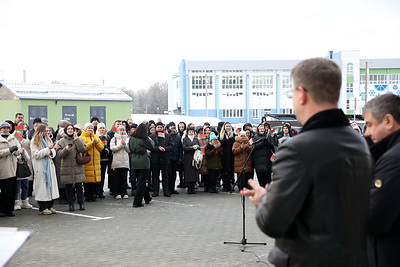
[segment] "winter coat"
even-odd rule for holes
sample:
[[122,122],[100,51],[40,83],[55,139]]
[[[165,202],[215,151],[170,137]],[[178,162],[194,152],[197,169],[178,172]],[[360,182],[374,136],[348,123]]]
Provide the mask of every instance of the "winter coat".
[[400,244],[400,184],[400,130],[382,139],[371,147],[371,152],[375,161],[374,176],[370,188],[370,198],[368,220],[368,233],[367,252],[371,266],[400,266],[400,256],[399,252]]
[[[249,143],[249,141],[246,136],[237,136],[236,138],[235,136],[235,141],[232,147],[232,152],[234,155],[234,172],[236,173],[240,173],[250,153],[251,153],[252,147]],[[250,157],[245,166],[245,172],[248,173],[252,173],[253,171],[252,162]],[[243,143],[248,145],[243,149],[241,146]]]
[[[50,201],[59,198],[58,184],[57,181],[55,165],[52,159],[57,155],[55,149],[44,148],[40,148],[33,144],[32,140],[30,145],[31,151],[31,159],[34,171],[34,183],[35,201]],[[51,187],[46,183],[44,179],[42,161],[46,157],[48,157],[49,164],[50,170],[51,183]]]
[[150,168],[150,160],[148,155],[147,154],[147,150],[151,151],[155,149],[153,140],[147,139],[145,140],[134,137],[130,137],[129,142],[129,149],[132,153],[131,157],[131,161],[132,169],[147,170],[151,169]]
[[107,135],[99,135],[100,140],[101,140],[104,145],[104,147],[100,154],[101,161],[108,161],[109,159],[109,147],[107,137]]
[[[86,145],[87,151],[90,154],[91,158],[90,162],[84,165],[85,170],[86,182],[87,183],[101,182],[101,176],[100,155],[100,151],[102,151],[104,147],[104,145],[100,140],[98,136],[92,133],[90,134],[87,132],[83,130],[81,136],[80,136],[84,141]],[[92,144],[92,140],[97,137],[98,141],[95,145]]]
[[207,169],[212,170],[221,170],[222,168],[221,158],[222,154],[222,147],[215,148],[213,145],[208,145],[206,149],[206,154],[205,156],[207,164]]
[[207,164],[208,159],[206,156],[206,149],[208,145],[209,142],[209,138],[204,139],[198,138],[200,146],[201,151],[202,149],[203,159],[199,171],[201,175],[208,175],[208,171]]
[[[171,135],[167,133],[164,133],[164,137],[158,137],[158,133],[157,132],[150,135],[150,138],[154,141],[154,145],[156,149],[151,153],[151,163],[154,164],[169,164],[169,151],[173,149],[173,145],[171,141]],[[159,146],[164,147],[166,151],[160,151],[158,148]]]
[[171,136],[171,140],[173,147],[173,149],[171,149],[169,154],[170,158],[170,160],[174,160],[175,161],[183,158],[182,144],[180,135],[178,134],[174,134],[172,135]]
[[[129,169],[129,150],[128,143],[129,139],[127,135],[125,135],[121,136],[121,135],[117,133],[116,132],[114,136],[111,140],[110,144],[110,148],[113,154],[113,160],[111,164],[111,167],[113,170],[119,168],[124,168]],[[122,140],[126,141],[125,142],[125,145],[121,144]]]
[[[9,178],[16,177],[17,156],[20,155],[21,147],[18,142],[11,133],[7,139],[3,138],[0,134],[0,179],[5,179]],[[18,151],[14,151],[11,155],[9,148],[13,146],[18,146]]]
[[253,137],[253,144],[252,159],[254,168],[259,172],[271,172],[272,170],[272,163],[270,159],[272,155],[275,151],[272,139],[270,135],[265,134],[261,135],[258,134]]
[[183,139],[182,147],[184,152],[184,176],[185,182],[196,182],[198,179],[199,171],[196,167],[192,166],[193,154],[194,156],[195,149],[192,147],[195,145],[199,145],[199,140],[195,136],[192,142],[187,135]]
[[223,148],[222,154],[222,158],[221,158],[224,172],[225,171],[234,171],[234,156],[232,150],[233,143],[235,142],[235,136],[228,138],[225,133],[224,136],[219,136],[219,139],[221,143],[221,147]]
[[[60,171],[60,178],[62,184],[71,184],[82,183],[86,181],[84,166],[77,164],[76,159],[76,153],[82,153],[86,151],[86,146],[84,142],[81,138],[75,138],[65,135],[58,141],[57,152],[57,157],[61,160]],[[73,144],[73,150],[68,150],[67,148],[69,144]]]
[[366,232],[369,192],[369,184],[372,177],[372,160],[366,144],[362,137],[348,126],[348,120],[342,111],[338,109],[333,109],[320,112],[309,118],[305,124],[301,133],[282,145],[273,164],[273,180],[269,187],[268,192],[261,197],[260,202],[256,209],[256,220],[260,229],[269,236],[275,238],[275,246],[270,250],[269,261],[276,266],[338,266],[343,267],[368,266],[365,250],[366,244]]

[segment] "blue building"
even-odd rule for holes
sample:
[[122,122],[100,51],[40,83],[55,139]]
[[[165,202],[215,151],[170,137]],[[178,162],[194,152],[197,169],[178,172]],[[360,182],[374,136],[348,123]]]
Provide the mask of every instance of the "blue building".
[[[170,113],[192,116],[214,117],[233,123],[241,123],[246,122],[259,123],[262,117],[268,114],[293,114],[292,101],[286,95],[291,91],[292,81],[290,74],[291,69],[302,60],[263,60],[241,61],[196,61],[182,60],[179,68],[179,72],[171,75],[168,88],[168,108]],[[361,114],[364,102],[380,94],[389,93],[400,94],[399,84],[400,76],[400,59],[360,59],[359,51],[344,51],[332,54],[332,59],[341,67],[343,80],[339,105],[347,114]],[[364,87],[367,81],[368,87]]]

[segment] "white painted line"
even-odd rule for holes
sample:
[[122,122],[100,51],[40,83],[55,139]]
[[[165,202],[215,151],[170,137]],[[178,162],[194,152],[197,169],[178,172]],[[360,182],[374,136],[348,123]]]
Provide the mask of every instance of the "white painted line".
[[[100,220],[104,220],[114,218],[112,217],[101,217],[93,216],[82,214],[69,212],[57,211],[56,214],[62,214],[75,216],[80,217],[89,218],[95,221]],[[37,210],[39,209],[34,207],[33,209]]]
[[187,204],[175,202],[164,201],[158,200],[154,200],[154,197],[152,201],[153,202],[159,202],[167,204],[171,204],[185,206],[192,207],[196,205],[191,204]]

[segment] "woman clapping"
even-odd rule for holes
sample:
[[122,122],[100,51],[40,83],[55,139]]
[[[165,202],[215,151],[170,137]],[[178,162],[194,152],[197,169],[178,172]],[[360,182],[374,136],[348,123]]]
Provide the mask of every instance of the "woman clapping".
[[85,166],[77,164],[75,157],[76,157],[77,153],[82,153],[86,151],[86,146],[83,140],[76,135],[78,134],[74,131],[74,127],[72,124],[68,124],[64,129],[64,134],[58,143],[57,149],[57,153],[61,161],[60,173],[61,177],[61,182],[66,185],[66,195],[69,206],[69,211],[75,211],[74,202],[74,187],[77,195],[77,199],[79,206],[79,210],[85,210],[83,195],[83,188],[82,183],[86,181],[84,167]]

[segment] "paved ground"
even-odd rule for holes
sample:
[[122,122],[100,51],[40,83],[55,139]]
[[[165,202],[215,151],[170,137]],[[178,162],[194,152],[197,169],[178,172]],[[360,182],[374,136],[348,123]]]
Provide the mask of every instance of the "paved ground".
[[132,208],[133,197],[127,200],[117,200],[108,196],[95,203],[86,203],[86,211],[68,212],[68,206],[59,204],[55,206],[59,213],[52,215],[38,215],[38,210],[26,210],[16,211],[16,217],[0,218],[0,227],[17,227],[21,230],[29,230],[33,232],[31,237],[9,262],[7,266],[273,266],[266,259],[274,240],[269,238],[258,229],[254,217],[255,209],[246,198],[246,237],[248,242],[266,242],[268,245],[246,245],[243,253],[241,245],[222,244],[226,241],[240,242],[242,238],[242,210],[241,197],[237,192],[213,194],[201,192],[201,187],[195,195],[189,195],[181,188],[180,193],[169,198],[161,196],[153,199],[151,203],[143,208]]

